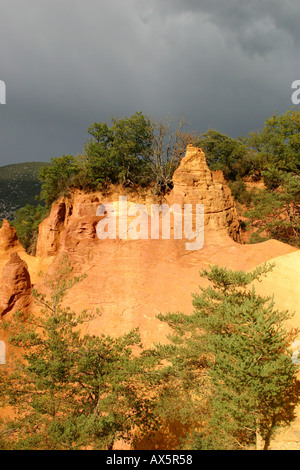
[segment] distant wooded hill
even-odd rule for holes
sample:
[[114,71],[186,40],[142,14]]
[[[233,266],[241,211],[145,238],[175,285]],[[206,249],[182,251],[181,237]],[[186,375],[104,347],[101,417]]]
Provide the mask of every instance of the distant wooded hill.
[[36,205],[40,202],[35,199],[40,194],[41,184],[38,177],[40,169],[45,166],[49,166],[49,163],[45,162],[26,162],[24,163],[13,164],[0,167],[0,220],[4,218],[12,221],[16,210],[28,204]]

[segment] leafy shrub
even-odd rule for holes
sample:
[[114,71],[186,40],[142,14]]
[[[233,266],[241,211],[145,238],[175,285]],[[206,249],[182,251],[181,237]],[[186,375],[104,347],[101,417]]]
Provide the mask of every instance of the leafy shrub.
[[251,202],[251,193],[247,190],[245,182],[242,180],[236,180],[238,181],[230,182],[228,183],[231,190],[232,194],[237,201],[248,206]]
[[39,177],[42,183],[40,198],[49,206],[62,194],[71,186],[72,177],[76,176],[79,172],[78,161],[74,156],[68,155],[64,155],[60,158],[55,157],[51,159],[51,165],[48,167],[42,168],[40,172]]
[[272,190],[277,189],[281,184],[283,180],[284,174],[282,171],[274,167],[272,167],[267,170],[262,172],[262,175],[264,183],[267,189]]
[[14,220],[13,224],[15,228],[20,242],[26,251],[31,254],[35,255],[35,250],[38,232],[39,225],[45,217],[47,213],[46,207],[41,205],[35,206],[28,204],[26,206],[16,211]]

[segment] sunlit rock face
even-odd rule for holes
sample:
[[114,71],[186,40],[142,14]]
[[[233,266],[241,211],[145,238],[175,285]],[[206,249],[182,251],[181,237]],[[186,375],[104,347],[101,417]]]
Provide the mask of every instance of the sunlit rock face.
[[0,287],[0,315],[3,316],[13,309],[17,308],[21,310],[28,307],[31,295],[31,281],[27,265],[16,252],[11,253],[10,258],[3,270]]
[[221,171],[211,172],[207,164],[204,152],[199,148],[190,145],[187,148],[186,154],[177,170],[174,172],[173,181],[174,186],[170,198],[175,203],[185,204],[190,203],[193,207],[197,204],[203,204],[204,208],[204,228],[206,233],[210,238],[224,235],[228,235],[237,242],[241,242],[240,226],[235,201]]
[[[5,221],[0,231],[0,276],[3,270],[1,293],[2,310],[10,314],[17,306],[12,300],[24,297],[24,309],[29,297],[31,282],[36,290],[50,296],[49,278],[56,279],[63,257],[67,257],[73,268],[73,275],[87,274],[85,279],[73,287],[64,299],[64,304],[78,312],[85,310],[101,312],[86,326],[86,330],[95,334],[109,334],[118,336],[138,326],[144,344],[148,346],[158,341],[165,341],[168,331],[166,325],[157,319],[157,314],[172,311],[192,312],[192,294],[198,292],[199,286],[205,286],[207,281],[199,276],[201,269],[215,264],[233,269],[247,270],[273,258],[296,251],[294,248],[274,240],[254,245],[240,244],[239,223],[234,200],[221,171],[211,172],[207,165],[205,155],[201,149],[188,145],[186,153],[174,175],[173,191],[160,201],[170,207],[175,204],[184,211],[185,204],[191,205],[193,209],[200,204],[204,209],[204,242],[200,249],[188,250],[184,239],[175,239],[172,217],[169,238],[143,239],[120,238],[117,224],[116,238],[98,239],[97,227],[103,216],[99,215],[99,206],[109,204],[113,205],[115,217],[120,217],[120,197],[127,197],[128,208],[135,204],[142,204],[149,213],[149,223],[152,204],[159,203],[150,191],[134,192],[118,187],[113,187],[104,194],[100,191],[88,193],[78,190],[72,192],[69,197],[63,197],[53,204],[49,215],[40,225],[37,243],[36,256],[29,256],[21,246],[13,228]],[[28,310],[39,313],[39,308],[32,298]],[[16,259],[10,260],[11,253],[18,253],[19,258],[26,263],[27,268]],[[135,218],[128,214],[128,226]]]

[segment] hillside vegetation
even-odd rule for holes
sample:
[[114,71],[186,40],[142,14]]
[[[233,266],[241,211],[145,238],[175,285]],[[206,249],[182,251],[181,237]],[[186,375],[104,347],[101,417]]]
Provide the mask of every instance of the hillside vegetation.
[[[30,313],[16,309],[2,316],[0,331],[14,354],[8,354],[5,366],[0,368],[0,403],[12,411],[0,419],[0,450],[114,450],[122,442],[132,449],[143,448],[143,443],[176,425],[179,431],[169,449],[214,450],[233,450],[268,449],[278,427],[292,424],[300,398],[298,357],[295,363],[291,348],[300,330],[286,330],[293,314],[278,307],[271,295],[257,292],[256,287],[274,268],[273,264],[260,264],[249,270],[243,262],[264,247],[246,247],[232,241],[232,246],[214,243],[204,254],[181,265],[176,258],[167,260],[169,264],[153,262],[161,257],[140,256],[144,247],[137,253],[126,243],[98,250],[98,244],[83,239],[82,250],[72,242],[66,246],[70,261],[60,253],[51,264],[41,283],[34,283],[31,297],[38,309]],[[64,155],[39,170],[41,187],[39,200],[18,209],[13,220],[20,240],[27,251],[34,254],[34,244],[39,224],[58,197],[68,197],[75,188],[87,192],[108,190],[114,184],[140,193],[143,187],[160,198],[171,190],[173,174],[185,153],[187,142],[204,149],[211,170],[222,170],[240,207],[247,208],[248,223],[254,231],[252,241],[260,241],[271,237],[299,247],[300,161],[300,112],[292,111],[268,118],[263,129],[244,138],[233,139],[211,128],[201,135],[183,133],[183,119],[172,129],[170,121],[154,122],[141,113],[121,119],[112,119],[112,126],[99,122],[88,127],[89,139],[81,156]],[[184,312],[178,305],[185,290],[189,296],[194,273],[201,268],[200,277],[203,281],[189,300],[189,312]],[[157,335],[168,327],[167,343],[156,336],[150,347],[143,343],[141,333]],[[231,258],[242,264],[242,270],[218,266],[219,252],[223,262]],[[276,256],[274,245],[290,249],[287,245],[271,242],[268,257]],[[73,277],[74,265],[85,270],[85,274]],[[44,255],[31,260],[36,272]],[[81,288],[67,293],[80,282],[86,282]],[[86,329],[100,317],[104,321]],[[294,287],[294,278],[286,281]],[[249,183],[254,183],[254,190],[249,190]],[[288,292],[283,282],[282,293]],[[256,181],[265,189],[257,189]],[[125,326],[134,328],[125,333]],[[165,260],[171,255],[167,248]],[[152,322],[155,314],[158,326]]]
[[[292,109],[281,115],[276,114],[266,119],[263,129],[255,132],[250,132],[248,136],[233,139],[212,128],[201,134],[183,132],[184,123],[183,119],[175,126],[169,120],[155,122],[141,113],[121,119],[113,119],[111,128],[107,123],[97,122],[88,128],[89,139],[82,155],[75,157],[65,155],[58,159],[52,159],[52,166],[42,170],[40,176],[42,183],[41,197],[48,206],[59,196],[67,193],[72,188],[79,188],[87,191],[104,188],[114,183],[133,188],[145,187],[152,188],[153,193],[160,196],[168,192],[172,187],[172,177],[184,154],[188,143],[202,148],[206,155],[208,164],[211,170],[222,170],[236,200],[248,208],[246,214],[248,226],[253,233],[249,241],[255,243],[272,238],[300,247],[300,225],[299,221],[300,205],[300,111]],[[266,189],[248,191],[245,183],[262,181]]]
[[[81,155],[64,155],[58,158],[52,158],[50,164],[21,164],[12,169],[8,167],[1,172],[4,183],[2,190],[4,205],[6,218],[13,218],[21,242],[29,252],[34,252],[34,244],[30,241],[35,239],[38,225],[54,201],[63,196],[68,196],[72,190],[76,188],[86,191],[105,190],[111,185],[118,185],[138,191],[142,188],[149,188],[155,196],[161,197],[172,189],[172,176],[185,153],[187,144],[201,147],[205,152],[210,170],[222,170],[234,197],[241,206],[240,216],[245,216],[244,228],[251,231],[250,243],[255,243],[272,238],[300,247],[300,110],[292,109],[281,115],[276,114],[267,118],[263,129],[255,132],[250,132],[248,136],[234,139],[214,129],[209,129],[201,134],[182,131],[185,125],[183,118],[177,122],[169,119],[154,121],[140,112],[121,119],[113,118],[110,126],[105,122],[95,122],[87,128],[88,140]],[[247,185],[248,183],[263,182],[265,188],[248,190]],[[33,199],[40,189],[40,201],[46,206],[45,210]],[[25,201],[27,205],[25,210],[15,212]]]
[[229,270],[215,266],[202,270],[200,276],[206,278],[211,284],[193,295],[193,312],[190,316],[179,312],[158,315],[159,320],[168,324],[171,330],[168,344],[157,343],[147,350],[141,341],[139,328],[134,329],[117,338],[102,334],[98,336],[80,331],[83,324],[94,319],[97,313],[84,311],[75,313],[69,306],[64,306],[62,301],[68,290],[86,276],[72,278],[69,261],[65,259],[53,278],[47,277],[51,297],[34,290],[34,297],[41,310],[38,315],[28,315],[18,311],[1,322],[0,327],[8,336],[8,341],[19,353],[10,357],[6,367],[0,367],[0,403],[11,407],[13,415],[0,420],[0,450],[113,450],[121,440],[134,450],[141,440],[151,439],[156,432],[167,428],[169,423],[177,423],[180,434],[173,439],[167,449],[218,450],[231,450],[268,449],[277,426],[291,423],[299,398],[298,367],[291,359],[289,344],[292,337],[282,323],[292,315],[276,310],[270,297],[262,297],[249,287],[254,280],[259,281],[272,269],[271,265],[263,265],[248,273]]
[[27,203],[33,205],[38,205],[36,198],[40,193],[42,183],[39,178],[39,173],[42,167],[46,167],[50,163],[38,162],[27,162],[8,165],[0,167],[0,219],[4,219],[13,220],[16,211]]

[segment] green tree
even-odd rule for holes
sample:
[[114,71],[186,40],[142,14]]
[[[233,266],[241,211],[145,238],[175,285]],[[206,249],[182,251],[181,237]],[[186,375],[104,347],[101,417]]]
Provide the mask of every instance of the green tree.
[[207,162],[211,170],[222,170],[226,179],[232,181],[250,174],[254,174],[257,164],[254,152],[249,150],[241,140],[234,139],[214,129],[209,129],[202,134],[197,142],[197,145],[202,148],[206,155]]
[[63,307],[62,302],[65,295],[81,278],[70,277],[70,265],[65,261],[54,280],[48,280],[51,291],[51,298],[35,292],[37,302],[43,307],[40,315],[27,315],[17,312],[12,320],[2,321],[2,327],[10,333],[9,343],[21,351],[16,358],[10,356],[6,365],[0,368],[1,389],[0,396],[2,403],[11,406],[15,416],[2,423],[0,430],[3,447],[13,449],[57,450],[62,449],[111,449],[117,439],[123,439],[132,442],[135,425],[142,432],[153,424],[151,417],[152,400],[149,391],[145,391],[141,378],[147,367],[148,360],[140,358],[137,353],[142,350],[138,330],[133,330],[118,338],[102,335],[98,337],[80,333],[83,324],[91,320],[92,316],[86,312],[76,314],[67,307]]
[[112,124],[110,125],[106,122],[95,122],[87,128],[89,137],[82,155],[74,156],[65,155],[60,158],[52,158],[50,166],[40,171],[40,179],[42,183],[40,198],[48,207],[59,197],[68,194],[70,189],[77,188],[87,191],[103,190],[113,184],[131,188],[144,187],[154,187],[154,193],[163,194],[172,188],[172,176],[186,150],[186,144],[195,142],[197,136],[181,131],[184,123],[182,118],[177,127],[173,129],[173,124],[169,118],[164,121],[155,121],[137,111],[133,116],[121,118],[111,117]]
[[[181,378],[190,374],[189,397],[185,404],[185,413],[193,417],[195,424],[185,438],[186,445],[195,449],[246,449],[262,440],[264,449],[268,446],[277,425],[291,422],[293,418],[294,407],[298,400],[296,375],[297,367],[292,361],[289,346],[292,337],[285,330],[284,323],[291,315],[287,312],[275,310],[273,298],[259,296],[250,285],[270,271],[271,267],[264,265],[248,273],[229,270],[215,266],[203,270],[200,275],[210,281],[209,287],[201,289],[201,293],[195,295],[193,300],[194,310],[192,315],[175,314],[159,315],[160,320],[167,322],[173,331],[170,345],[158,349],[159,354],[167,359]],[[181,369],[180,364],[184,364],[185,372]],[[181,380],[183,389],[186,381]],[[195,387],[192,394],[191,383]]]
[[182,115],[178,122],[168,116],[163,120],[157,120],[148,118],[151,130],[151,142],[150,169],[151,179],[154,184],[154,193],[158,195],[162,195],[170,191],[173,186],[173,176],[174,172],[179,165],[185,153],[188,144],[195,144],[199,137],[197,133],[184,132],[183,129],[186,124]]
[[27,205],[21,208],[16,211],[14,219],[13,224],[15,228],[20,242],[27,252],[34,255],[35,251],[39,225],[45,217],[47,213],[46,207],[39,204],[35,206],[29,204],[25,204]]
[[299,247],[300,245],[300,177],[291,173],[283,172],[269,172],[268,186],[275,189],[260,190],[252,194],[252,207],[244,214],[249,220],[248,224],[255,230],[251,236],[250,241],[256,243],[271,238],[277,239],[283,242]]
[[251,210],[245,214],[249,219],[249,226],[255,229],[251,237],[250,241],[254,243],[272,238],[300,247],[300,204],[300,127],[300,111],[293,108],[280,115],[276,114],[266,119],[264,127],[261,131],[250,133],[244,143],[258,155],[261,162],[260,170],[266,189],[253,193]]
[[69,188],[76,185],[72,178],[74,179],[79,173],[78,158],[71,155],[64,155],[60,158],[56,157],[51,159],[51,165],[40,169],[39,178],[42,183],[40,198],[46,205],[48,207],[59,197],[66,194]]
[[248,191],[245,182],[241,179],[237,179],[236,181],[232,181],[228,182],[228,187],[229,185],[232,194],[235,199],[242,204],[249,206],[251,202],[252,196],[252,191]]
[[266,189],[271,190],[271,191],[276,189],[283,183],[284,179],[286,173],[281,170],[277,170],[279,169],[272,167],[267,170],[263,171],[262,172],[262,178]]
[[299,173],[300,167],[300,110],[292,108],[281,115],[274,113],[274,115],[266,119],[265,124],[262,130],[257,132],[251,132],[245,142],[249,148],[252,148],[256,153],[260,155],[260,160],[262,163],[262,170],[273,169]]
[[168,117],[164,120],[155,120],[136,112],[133,116],[120,119],[112,118],[112,124],[110,128],[107,123],[96,122],[88,128],[88,132],[92,137],[86,145],[86,159],[85,163],[89,181],[93,181],[99,185],[114,183],[114,184],[147,186],[153,185],[155,194],[163,194],[172,188],[172,176],[186,150],[186,144],[195,142],[197,135],[184,132],[182,130],[185,123],[182,117],[178,123]]
[[143,185],[149,183],[149,166],[148,161],[151,148],[151,132],[148,119],[140,112],[136,112],[133,116],[120,119],[112,117],[112,125],[109,127],[107,123],[96,122],[88,128],[88,132],[91,137],[85,148],[85,164],[91,185],[94,187],[108,183],[121,184],[124,186],[130,186],[138,184]]

